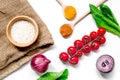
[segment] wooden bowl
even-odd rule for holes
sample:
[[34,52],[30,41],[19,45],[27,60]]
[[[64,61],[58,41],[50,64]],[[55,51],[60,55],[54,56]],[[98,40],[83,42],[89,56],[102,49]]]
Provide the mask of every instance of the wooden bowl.
[[[6,34],[9,41],[14,45],[18,47],[27,47],[31,45],[37,40],[39,33],[39,31],[37,23],[31,18],[27,16],[21,15],[22,16],[17,16],[10,20],[10,21],[7,26],[6,30]],[[24,44],[19,43],[14,40],[11,36],[11,29],[14,23],[18,21],[24,21],[22,20],[30,22],[34,27],[35,31],[35,35],[33,39],[31,39],[33,40],[29,42]]]

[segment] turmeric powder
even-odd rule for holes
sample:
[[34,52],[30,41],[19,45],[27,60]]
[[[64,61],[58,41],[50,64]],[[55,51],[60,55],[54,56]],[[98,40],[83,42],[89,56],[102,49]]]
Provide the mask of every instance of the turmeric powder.
[[70,25],[68,24],[63,24],[60,28],[60,32],[62,36],[66,38],[71,35],[73,31]]
[[71,20],[75,18],[76,14],[76,9],[72,6],[69,6],[65,7],[64,11],[64,15],[66,19]]

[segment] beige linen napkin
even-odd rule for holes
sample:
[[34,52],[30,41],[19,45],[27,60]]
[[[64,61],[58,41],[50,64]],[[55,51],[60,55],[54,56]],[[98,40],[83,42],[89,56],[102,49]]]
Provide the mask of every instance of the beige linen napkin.
[[[32,57],[38,53],[38,52],[41,53],[47,50],[48,50],[49,47],[54,44],[52,37],[45,24],[44,23],[32,8],[28,2],[26,1],[28,0],[0,0],[0,80],[2,79],[11,73],[19,68],[24,64],[29,61]],[[6,27],[8,23],[13,17],[17,16],[20,15],[25,15],[30,17],[34,19],[37,23],[39,27],[40,33],[38,38],[36,42],[32,45],[26,48],[20,49],[22,48],[18,48],[11,44],[8,40],[6,36]]]

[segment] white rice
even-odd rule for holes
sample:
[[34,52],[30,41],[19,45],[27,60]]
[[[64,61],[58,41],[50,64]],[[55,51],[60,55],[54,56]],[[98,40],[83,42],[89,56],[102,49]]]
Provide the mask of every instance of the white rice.
[[18,43],[23,44],[30,43],[28,42],[32,41],[35,35],[35,29],[33,25],[29,22],[27,21],[22,20],[20,21],[15,22],[11,28],[11,36],[13,39],[14,40]]

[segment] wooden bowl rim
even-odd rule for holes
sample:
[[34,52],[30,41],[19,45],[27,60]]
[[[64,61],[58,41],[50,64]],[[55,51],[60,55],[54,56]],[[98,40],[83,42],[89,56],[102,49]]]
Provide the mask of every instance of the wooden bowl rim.
[[[23,15],[19,15],[21,16],[17,16],[10,20],[10,21],[7,26],[6,30],[6,34],[9,41],[14,45],[18,47],[27,47],[31,45],[37,40],[39,33],[39,31],[37,23],[34,21],[36,20],[34,20],[30,17]],[[32,41],[29,42],[24,44],[17,43],[16,41],[12,39],[11,35],[10,31],[11,33],[11,28],[14,23],[18,21],[22,21],[20,20],[24,20],[29,22],[34,26],[35,30],[35,36]]]

